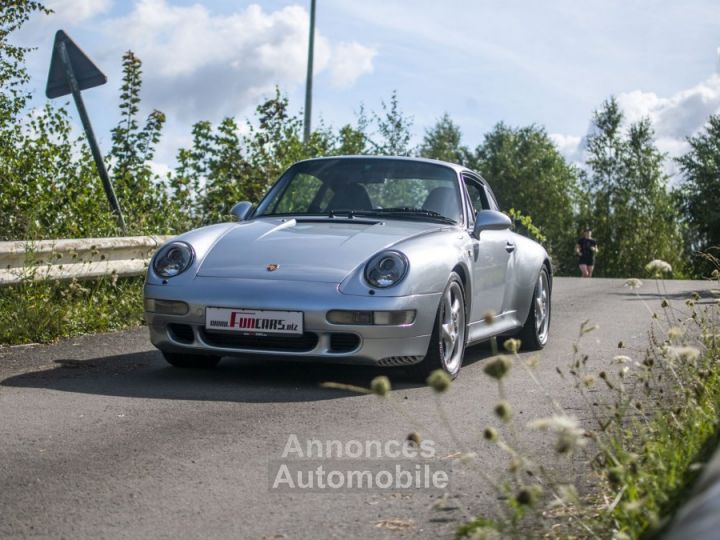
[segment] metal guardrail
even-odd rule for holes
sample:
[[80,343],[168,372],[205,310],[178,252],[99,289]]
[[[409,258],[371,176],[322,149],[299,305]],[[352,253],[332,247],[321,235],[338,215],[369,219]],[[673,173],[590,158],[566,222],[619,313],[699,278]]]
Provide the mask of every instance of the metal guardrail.
[[140,236],[127,237],[0,242],[0,286],[16,284],[24,281],[45,280],[61,280],[77,278],[90,278],[115,275],[120,276],[130,276],[143,274],[152,255],[159,246],[171,237],[167,236]]

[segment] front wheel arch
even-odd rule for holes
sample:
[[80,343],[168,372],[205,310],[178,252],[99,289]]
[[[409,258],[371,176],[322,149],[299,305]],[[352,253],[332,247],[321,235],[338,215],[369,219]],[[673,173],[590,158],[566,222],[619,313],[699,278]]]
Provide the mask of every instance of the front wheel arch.
[[[468,321],[466,317],[467,309],[465,302],[466,295],[461,278],[454,270],[450,275],[439,302],[435,317],[435,321],[427,352],[422,361],[409,367],[412,377],[424,381],[434,371],[439,369],[445,371],[451,378],[455,378],[461,369],[468,337]],[[463,307],[461,320],[457,322],[455,330],[463,332],[455,346],[452,350],[457,352],[453,354],[452,365],[448,366],[442,352],[443,342],[441,335],[444,310],[443,306],[447,295],[453,296],[459,288],[459,297],[463,303]],[[453,298],[459,298],[456,294]]]
[[466,321],[469,326],[470,323],[471,312],[472,304],[472,285],[469,278],[470,274],[463,264],[457,264],[452,271],[458,275],[461,281],[463,288],[465,300]]

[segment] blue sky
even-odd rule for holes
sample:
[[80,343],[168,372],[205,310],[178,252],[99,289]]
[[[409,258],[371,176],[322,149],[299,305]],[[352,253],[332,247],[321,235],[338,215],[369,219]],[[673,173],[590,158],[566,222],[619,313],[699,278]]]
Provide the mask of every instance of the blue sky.
[[[547,128],[563,153],[573,160],[579,158],[578,144],[587,131],[592,112],[610,95],[617,95],[631,121],[648,115],[656,126],[659,147],[674,156],[686,149],[684,139],[699,129],[708,115],[720,111],[720,76],[716,75],[720,42],[720,8],[716,0],[664,1],[609,0],[569,1],[478,1],[318,0],[314,119],[336,126],[353,121],[361,103],[373,111],[397,89],[403,111],[413,117],[417,139],[446,111],[461,126],[466,144],[474,147],[499,120],[514,125],[540,124]],[[261,2],[162,0],[47,0],[57,14],[36,18],[17,38],[24,44],[38,47],[30,63],[32,82],[41,105],[54,31],[63,27],[109,76],[109,85],[86,92],[87,104],[102,146],[107,150],[110,129],[116,122],[121,53],[130,48],[144,61],[145,79],[143,107],[160,109],[168,114],[168,125],[157,156],[158,167],[172,164],[178,147],[189,143],[191,123],[203,119],[218,121],[224,116],[247,117],[277,83],[299,110],[303,103],[309,1],[271,0]]]

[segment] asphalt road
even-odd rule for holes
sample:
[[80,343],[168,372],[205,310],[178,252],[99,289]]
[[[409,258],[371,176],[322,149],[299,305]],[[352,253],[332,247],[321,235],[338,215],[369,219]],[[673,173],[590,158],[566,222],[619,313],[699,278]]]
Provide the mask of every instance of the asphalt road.
[[[497,498],[475,467],[494,477],[507,465],[506,456],[480,438],[483,427],[497,424],[492,411],[498,399],[497,387],[481,370],[491,352],[484,346],[469,349],[461,375],[441,401],[460,442],[453,442],[430,389],[404,381],[400,371],[226,359],[214,371],[187,371],[168,367],[148,341],[144,327],[124,332],[76,338],[52,345],[0,348],[0,537],[107,538],[350,538],[452,537],[455,525],[468,513],[492,512]],[[554,462],[546,436],[523,429],[527,421],[551,412],[543,390],[547,390],[582,421],[589,421],[589,412],[554,368],[568,366],[581,321],[589,319],[600,327],[582,339],[581,346],[599,372],[617,352],[620,339],[631,349],[643,349],[650,321],[647,307],[660,308],[653,282],[644,284],[639,299],[618,280],[560,278],[555,281],[550,344],[540,353],[536,373],[543,389],[533,384],[523,369],[513,369],[507,388],[524,448]],[[432,509],[441,491],[327,491],[271,490],[272,470],[293,434],[304,445],[308,438],[329,441],[403,440],[414,429],[435,443],[436,456],[428,461],[440,468],[452,467],[451,495],[444,510]],[[319,387],[324,380],[364,385],[381,372],[393,379],[392,403],[371,395],[358,395]],[[682,298],[705,287],[703,282],[668,281],[668,295]],[[478,452],[476,463],[464,465],[451,457],[460,449]],[[572,478],[576,473],[573,463],[556,462],[558,474]]]

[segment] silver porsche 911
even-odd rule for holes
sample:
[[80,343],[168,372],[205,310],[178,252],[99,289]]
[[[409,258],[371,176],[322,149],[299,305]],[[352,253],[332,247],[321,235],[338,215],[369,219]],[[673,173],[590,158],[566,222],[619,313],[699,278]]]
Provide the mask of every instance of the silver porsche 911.
[[151,261],[144,290],[146,318],[152,342],[170,364],[180,367],[214,367],[223,356],[261,356],[271,362],[275,358],[405,367],[421,377],[439,368],[456,377],[467,346],[497,336],[519,335],[525,349],[541,349],[549,338],[552,274],[549,256],[541,245],[510,230],[511,220],[499,211],[493,192],[481,176],[463,167],[438,161],[406,158],[353,156],[315,159],[295,163],[279,179],[256,207],[244,201],[233,207],[234,222],[203,227],[178,236],[161,247]]

